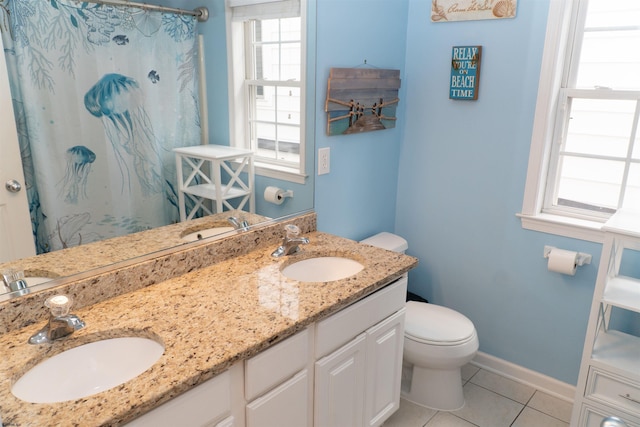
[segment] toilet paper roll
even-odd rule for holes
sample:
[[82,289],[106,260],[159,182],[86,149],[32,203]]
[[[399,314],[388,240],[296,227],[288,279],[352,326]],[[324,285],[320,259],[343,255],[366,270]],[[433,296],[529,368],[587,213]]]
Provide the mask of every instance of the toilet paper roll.
[[270,202],[278,205],[282,204],[285,198],[284,195],[284,190],[277,187],[267,186],[264,192],[264,199],[268,202]]
[[577,266],[577,261],[578,253],[576,252],[553,248],[550,252],[548,258],[548,271],[556,272],[573,276],[575,274]]

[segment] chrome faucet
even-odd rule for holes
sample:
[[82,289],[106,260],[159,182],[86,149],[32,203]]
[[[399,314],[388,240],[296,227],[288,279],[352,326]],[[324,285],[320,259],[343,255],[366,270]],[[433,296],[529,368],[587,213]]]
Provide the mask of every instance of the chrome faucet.
[[68,314],[72,301],[70,297],[63,295],[57,295],[46,299],[45,304],[51,311],[48,323],[37,333],[30,337],[29,344],[42,344],[49,343],[69,335],[85,326],[84,322],[74,314]]
[[24,278],[24,271],[10,268],[2,272],[4,288],[13,295],[18,296],[25,295],[29,293],[29,289],[27,288],[27,284]]
[[249,229],[249,225],[248,221],[244,220],[243,220],[239,222],[237,218],[233,216],[232,216],[228,218],[228,222],[232,224],[235,229],[241,231],[246,231]]
[[270,255],[276,258],[283,256],[290,255],[296,253],[300,250],[299,245],[302,244],[309,244],[309,239],[305,237],[299,237],[300,231],[298,226],[290,224],[285,226],[286,233],[281,245]]

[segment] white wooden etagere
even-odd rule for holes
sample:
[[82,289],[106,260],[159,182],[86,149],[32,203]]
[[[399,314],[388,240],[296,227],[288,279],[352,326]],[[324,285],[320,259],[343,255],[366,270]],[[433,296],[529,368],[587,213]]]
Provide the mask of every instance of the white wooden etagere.
[[640,277],[630,277],[619,274],[624,263],[638,261],[640,253],[640,213],[619,211],[603,226],[604,240],[585,342],[571,423],[571,427],[600,427],[602,422],[609,417],[616,417],[630,427],[640,427],[640,337],[632,332],[615,330],[611,326],[612,311],[630,311],[632,316],[640,316]]
[[[196,213],[200,209],[209,214],[222,212],[225,208],[243,210],[248,203],[250,212],[255,213],[254,174],[253,151],[226,146],[208,144],[174,149],[176,160],[176,167],[178,183],[178,198],[181,221],[192,219]],[[186,205],[186,197],[191,198],[195,204],[190,210]],[[237,199],[237,206],[231,206],[230,199]],[[211,208],[205,203],[208,199],[213,202]]]

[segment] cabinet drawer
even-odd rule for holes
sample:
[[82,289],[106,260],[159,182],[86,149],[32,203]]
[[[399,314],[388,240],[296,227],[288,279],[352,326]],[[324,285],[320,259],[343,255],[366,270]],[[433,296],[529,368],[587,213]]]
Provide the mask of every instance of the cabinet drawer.
[[290,378],[295,374],[305,368],[310,358],[309,349],[310,331],[307,329],[268,349],[245,362],[245,396],[248,402],[271,389],[277,385]]
[[595,401],[619,408],[634,414],[640,414],[640,384],[634,382],[629,380],[595,368],[591,368],[589,374],[586,390],[586,397]]
[[625,415],[620,414],[619,411],[610,408],[602,409],[589,405],[583,405],[581,409],[579,426],[586,427],[601,427],[601,424],[604,419],[610,416],[614,416],[622,420],[629,427],[640,427],[640,425]]
[[316,345],[315,354],[316,358],[323,357],[346,343],[370,327],[376,324],[404,307],[406,298],[407,280],[406,274],[395,282],[324,320],[318,323],[316,329]]
[[231,410],[231,377],[228,370],[212,379],[180,395],[166,403],[127,424],[130,427],[172,427],[180,425],[185,426],[189,425],[198,426],[212,425],[230,414]]

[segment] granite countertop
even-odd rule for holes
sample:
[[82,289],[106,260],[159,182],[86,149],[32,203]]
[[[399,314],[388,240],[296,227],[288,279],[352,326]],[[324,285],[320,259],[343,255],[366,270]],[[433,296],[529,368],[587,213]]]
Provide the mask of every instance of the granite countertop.
[[[37,276],[56,279],[103,267],[163,250],[177,247],[190,243],[181,239],[190,233],[218,227],[230,227],[229,217],[234,216],[240,220],[247,220],[249,224],[260,224],[270,220],[266,217],[242,211],[226,211],[222,213],[210,215],[204,217],[126,235],[89,243],[0,264],[0,272],[10,268],[24,270],[26,276]],[[220,237],[227,237],[231,232],[220,234]]]
[[[0,413],[5,426],[79,425],[121,425],[220,373],[238,361],[251,357],[270,346],[371,293],[404,274],[418,263],[415,258],[318,232],[307,234],[311,241],[299,254],[276,259],[269,256],[275,247],[261,248],[240,256],[72,311],[87,323],[85,328],[51,345],[36,346],[27,344],[28,338],[43,326],[42,322],[0,335]],[[121,336],[139,336],[152,338],[165,345],[165,351],[156,364],[139,376],[120,386],[86,398],[54,404],[36,404],[23,402],[10,394],[11,385],[26,371],[44,359],[70,348],[97,340]],[[325,283],[301,283],[282,276],[279,270],[286,264],[314,256],[346,256],[362,263],[366,268],[351,278]]]

